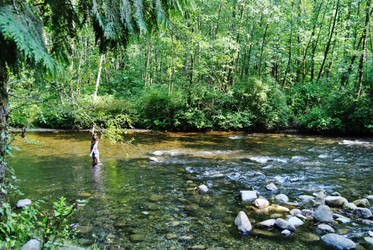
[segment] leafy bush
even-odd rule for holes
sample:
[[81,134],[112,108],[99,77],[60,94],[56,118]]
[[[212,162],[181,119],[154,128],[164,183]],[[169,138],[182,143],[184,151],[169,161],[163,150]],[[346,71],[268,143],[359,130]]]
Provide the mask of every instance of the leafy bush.
[[0,248],[3,249],[15,248],[20,249],[22,245],[32,238],[39,238],[43,247],[52,247],[57,240],[61,242],[70,237],[72,232],[69,228],[68,218],[73,215],[76,208],[76,206],[66,204],[66,200],[62,197],[59,201],[53,203],[53,211],[52,215],[47,212],[40,212],[40,208],[38,202],[34,202],[31,206],[27,206],[21,210],[16,210],[12,209],[9,203],[3,203],[0,209]]

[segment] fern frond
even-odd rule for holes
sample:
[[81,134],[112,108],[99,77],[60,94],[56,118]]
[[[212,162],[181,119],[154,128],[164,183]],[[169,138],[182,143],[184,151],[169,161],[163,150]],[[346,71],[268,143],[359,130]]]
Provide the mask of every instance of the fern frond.
[[6,5],[0,8],[0,32],[5,39],[9,39],[15,42],[19,51],[23,53],[25,57],[33,61],[37,64],[41,63],[46,69],[53,73],[56,73],[56,67],[54,61],[50,56],[45,46],[43,34],[42,24],[40,20],[32,11],[28,6],[15,10],[13,5]]

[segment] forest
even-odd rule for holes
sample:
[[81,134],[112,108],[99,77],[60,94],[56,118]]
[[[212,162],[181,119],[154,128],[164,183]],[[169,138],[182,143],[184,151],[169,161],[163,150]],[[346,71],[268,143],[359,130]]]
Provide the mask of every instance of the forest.
[[[11,127],[80,128],[88,128],[94,123],[101,127],[145,128],[156,130],[179,131],[235,130],[261,131],[294,128],[306,132],[326,134],[372,134],[373,118],[372,100],[373,76],[372,6],[370,0],[360,1],[347,0],[293,1],[195,1],[182,9],[181,14],[172,14],[159,26],[150,26],[124,41],[126,47],[114,45],[109,42],[98,43],[95,28],[86,23],[77,31],[76,37],[68,39],[62,51],[54,53],[63,69],[63,73],[47,77],[34,69],[30,69],[27,65],[11,76],[9,87],[10,113],[10,123]],[[104,32],[109,37],[114,35],[109,10],[102,9]],[[46,30],[46,39],[54,34]]]
[[[35,240],[39,250],[62,247],[71,236],[78,234],[78,245],[102,249],[127,246],[142,249],[174,249],[239,248],[263,244],[261,249],[308,249],[309,245],[324,249],[321,241],[340,250],[373,245],[372,216],[371,158],[373,127],[373,8],[371,0],[32,0],[0,0],[0,248],[16,249]],[[324,222],[335,227],[340,235],[315,235],[327,233],[319,224]],[[24,133],[33,128],[57,129],[55,134]],[[127,129],[148,129],[148,134],[127,135]],[[23,197],[16,176],[21,176],[20,185],[31,199],[16,200]],[[88,135],[87,131],[93,128],[100,134]],[[362,234],[345,239],[348,232]],[[294,241],[296,228],[306,223],[305,229],[298,230]],[[90,155],[87,151],[90,135],[92,138]],[[104,156],[99,160],[98,141]],[[272,226],[282,230],[280,234],[272,231]],[[340,241],[351,248],[339,248]],[[72,133],[57,133],[58,128]],[[18,136],[11,131],[23,131]],[[268,230],[262,230],[263,222]]]

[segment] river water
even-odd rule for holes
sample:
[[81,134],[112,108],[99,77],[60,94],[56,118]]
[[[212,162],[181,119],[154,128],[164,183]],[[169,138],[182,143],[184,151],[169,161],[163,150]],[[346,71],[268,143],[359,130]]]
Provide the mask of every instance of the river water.
[[[82,245],[110,249],[183,249],[187,248],[240,249],[324,249],[321,241],[312,241],[316,230],[312,222],[308,222],[297,230],[291,237],[284,238],[276,228],[271,231],[258,230],[248,236],[240,236],[234,224],[234,218],[240,210],[246,211],[253,225],[272,216],[255,214],[248,204],[241,203],[240,190],[256,190],[272,203],[275,194],[266,190],[265,186],[271,182],[276,184],[280,192],[288,195],[291,201],[296,201],[299,194],[310,194],[321,191],[329,195],[336,191],[351,201],[373,193],[373,139],[335,138],[279,134],[259,134],[213,132],[209,133],[148,133],[127,135],[124,143],[111,144],[104,140],[100,140],[99,147],[102,163],[99,167],[91,168],[91,161],[89,157],[90,137],[88,133],[29,133],[24,140],[17,135],[13,143],[20,148],[8,162],[16,171],[24,196],[16,198],[28,198],[45,201],[44,207],[63,196],[72,203],[77,201],[85,206],[79,208],[71,223],[79,224],[78,242]],[[348,234],[373,230],[370,226],[355,223],[335,226],[339,233]],[[201,184],[207,185],[210,190],[205,196],[198,193],[196,187]],[[363,241],[358,237],[355,242]]]

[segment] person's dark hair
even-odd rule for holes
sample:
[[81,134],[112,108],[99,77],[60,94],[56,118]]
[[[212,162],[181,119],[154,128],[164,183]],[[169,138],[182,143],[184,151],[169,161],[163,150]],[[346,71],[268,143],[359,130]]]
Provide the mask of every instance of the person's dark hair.
[[92,143],[94,143],[99,140],[99,139],[96,133],[95,133],[93,134],[92,135]]

